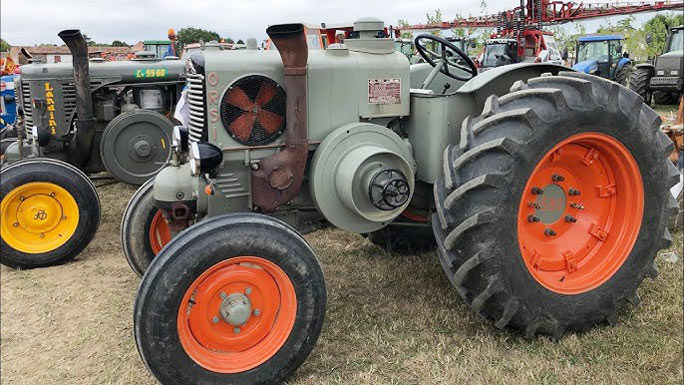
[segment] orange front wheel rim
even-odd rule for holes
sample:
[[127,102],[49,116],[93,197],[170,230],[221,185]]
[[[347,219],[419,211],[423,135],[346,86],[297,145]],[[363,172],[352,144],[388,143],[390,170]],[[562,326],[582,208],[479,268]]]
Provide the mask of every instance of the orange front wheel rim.
[[291,332],[296,318],[297,304],[294,286],[285,272],[274,263],[264,258],[249,256],[240,256],[223,261],[209,268],[195,280],[186,292],[179,307],[177,327],[181,344],[190,358],[205,369],[220,373],[239,373],[255,368],[273,357],[284,344]]
[[592,290],[609,280],[625,262],[635,243],[641,227],[644,204],[644,187],[637,163],[627,148],[615,138],[600,133],[584,133],[567,138],[550,150],[535,167],[526,184],[520,203],[517,226],[520,251],[526,267],[534,279],[549,290],[563,294],[577,294]]
[[155,256],[159,253],[164,246],[170,241],[172,237],[168,224],[163,215],[161,210],[157,210],[150,224],[149,233],[149,240],[151,248]]

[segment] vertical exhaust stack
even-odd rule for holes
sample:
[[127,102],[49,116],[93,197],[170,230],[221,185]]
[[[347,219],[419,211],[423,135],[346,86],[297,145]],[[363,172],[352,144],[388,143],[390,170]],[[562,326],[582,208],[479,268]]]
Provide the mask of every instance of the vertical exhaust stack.
[[76,124],[77,129],[74,150],[72,153],[75,155],[77,164],[82,165],[87,161],[90,155],[93,141],[95,134],[95,123],[90,88],[89,66],[87,42],[79,30],[63,30],[57,35],[63,40],[70,50],[73,58],[74,77],[77,119]]
[[284,68],[284,82],[286,93],[286,107],[285,149],[261,161],[257,170],[252,171],[252,198],[253,204],[265,212],[272,212],[277,210],[279,206],[286,203],[295,197],[300,190],[305,170],[308,152],[307,99],[306,83],[308,52],[308,48],[303,24],[283,24],[270,26],[267,30],[267,34],[280,53]]

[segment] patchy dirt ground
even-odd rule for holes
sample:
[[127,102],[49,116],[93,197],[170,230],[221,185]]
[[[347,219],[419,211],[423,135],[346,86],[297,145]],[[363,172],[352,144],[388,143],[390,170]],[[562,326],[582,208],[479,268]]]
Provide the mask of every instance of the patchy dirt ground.
[[[676,232],[673,248],[679,259],[674,263],[658,258],[661,274],[657,281],[647,280],[640,290],[643,301],[640,308],[623,310],[616,327],[602,326],[582,335],[570,334],[558,343],[543,338],[531,342],[496,329],[476,316],[463,305],[443,274],[435,254],[400,256],[385,253],[359,236],[328,228],[306,236],[319,255],[327,278],[329,301],[326,323],[317,346],[308,360],[299,370],[290,384],[434,384],[457,383],[480,384],[503,383],[635,383],[668,384],[682,382],[682,231]],[[74,261],[63,266],[26,271],[1,268],[1,384],[152,384],[156,381],[150,376],[138,356],[132,334],[132,308],[138,280],[125,261],[119,242],[119,225],[122,212],[134,189],[120,183],[99,188],[103,205],[102,223],[95,241]]]

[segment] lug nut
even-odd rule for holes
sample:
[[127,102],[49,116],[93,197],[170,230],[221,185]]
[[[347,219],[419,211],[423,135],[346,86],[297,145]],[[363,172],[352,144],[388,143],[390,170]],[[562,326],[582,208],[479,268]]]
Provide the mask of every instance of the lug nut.
[[554,236],[558,234],[554,231],[554,230],[550,228],[546,228],[544,231],[544,234],[547,236]]
[[565,221],[568,222],[577,222],[577,219],[575,217],[568,215],[565,216]]
[[252,289],[248,287],[248,288],[245,289],[245,293],[248,295],[250,295],[252,293]]
[[233,328],[235,329],[233,330],[235,334],[241,333],[239,332],[241,331],[239,327],[235,327],[237,328]]
[[14,222],[13,225],[14,227],[18,227],[19,226],[19,222]]
[[54,197],[55,195],[54,191],[53,193],[52,191],[50,194],[51,197]]
[[580,195],[580,191],[574,188],[570,188],[568,191],[568,194],[571,196],[576,196]]
[[580,204],[576,203],[572,203],[569,205],[573,208],[575,208],[579,210],[583,210],[584,208],[584,206]]
[[532,187],[531,192],[536,195],[542,195],[544,193],[543,189],[540,188],[535,186],[536,187]]
[[528,204],[528,207],[538,209],[542,208],[541,207],[539,204],[532,202]]
[[220,321],[220,320],[218,316],[214,316],[212,320],[212,321],[214,324],[218,324]]
[[255,317],[256,316],[260,316],[261,312],[260,309],[255,309],[253,313]]
[[530,222],[539,222],[540,220],[539,218],[533,215],[528,215],[527,220]]
[[40,233],[40,238],[44,238],[44,233]]
[[20,201],[21,201],[25,200],[25,197],[23,196],[21,196],[19,197]]
[[221,292],[220,291],[219,296],[221,299],[225,299],[227,296],[225,292]]
[[566,179],[561,175],[557,174],[553,174],[552,179],[552,180],[557,182],[559,181],[563,181]]

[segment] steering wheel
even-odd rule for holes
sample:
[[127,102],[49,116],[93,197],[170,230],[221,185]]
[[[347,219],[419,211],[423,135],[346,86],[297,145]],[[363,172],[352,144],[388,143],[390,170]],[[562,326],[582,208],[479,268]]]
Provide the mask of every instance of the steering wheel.
[[[477,75],[477,69],[474,62],[468,56],[468,55],[452,43],[443,38],[429,34],[421,34],[414,39],[416,49],[423,59],[434,68],[440,67],[438,71],[451,78],[462,81],[468,81]],[[441,53],[434,52],[426,47],[423,42],[426,42],[430,40],[440,43]],[[453,67],[463,71],[471,76],[461,76],[449,71],[449,67]],[[457,61],[461,60],[467,64],[466,67]],[[453,53],[458,54],[457,58],[454,57]]]

